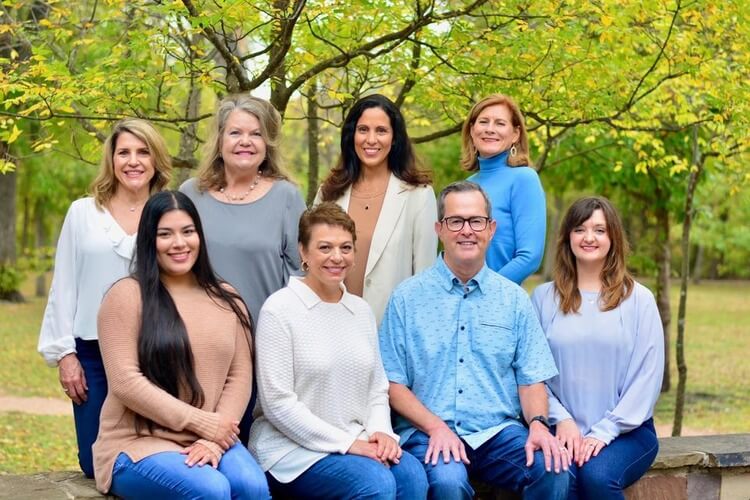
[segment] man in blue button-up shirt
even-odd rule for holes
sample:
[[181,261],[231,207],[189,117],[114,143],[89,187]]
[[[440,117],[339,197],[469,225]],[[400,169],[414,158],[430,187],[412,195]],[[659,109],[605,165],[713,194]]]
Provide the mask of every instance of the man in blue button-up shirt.
[[548,409],[544,381],[558,374],[552,356],[527,294],[520,287],[485,266],[486,249],[496,229],[487,196],[477,184],[464,181],[450,184],[441,192],[435,229],[444,247],[444,253],[432,267],[402,283],[393,291],[380,330],[381,353],[390,384],[390,404],[398,414],[394,430],[400,434],[403,449],[423,460],[430,485],[430,499],[472,498],[474,492],[469,483],[469,478],[523,493],[525,499],[563,499],[567,497],[569,459],[564,449],[550,433],[546,418]]

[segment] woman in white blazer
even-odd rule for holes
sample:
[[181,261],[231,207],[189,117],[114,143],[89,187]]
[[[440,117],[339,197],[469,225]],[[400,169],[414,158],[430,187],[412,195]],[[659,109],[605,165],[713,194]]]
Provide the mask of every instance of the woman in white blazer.
[[340,159],[321,186],[315,201],[334,201],[345,210],[355,222],[357,235],[357,255],[354,268],[347,277],[345,283],[349,292],[363,297],[372,308],[379,324],[392,289],[402,281],[432,264],[436,256],[437,240],[433,227],[437,217],[436,201],[429,173],[419,169],[413,147],[407,133],[404,118],[394,103],[380,94],[373,94],[357,101],[347,115],[342,128]]

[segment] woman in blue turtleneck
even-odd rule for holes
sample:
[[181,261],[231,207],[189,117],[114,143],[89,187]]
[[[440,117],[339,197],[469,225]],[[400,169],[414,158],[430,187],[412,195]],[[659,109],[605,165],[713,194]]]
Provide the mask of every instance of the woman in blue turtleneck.
[[527,133],[522,115],[516,103],[507,96],[496,94],[482,99],[473,106],[462,128],[462,165],[467,171],[477,172],[468,179],[479,184],[487,192],[492,204],[492,216],[497,222],[497,230],[487,252],[486,260],[489,267],[505,277],[519,284],[539,268],[543,255],[546,232],[546,205],[544,192],[537,173],[530,165]]

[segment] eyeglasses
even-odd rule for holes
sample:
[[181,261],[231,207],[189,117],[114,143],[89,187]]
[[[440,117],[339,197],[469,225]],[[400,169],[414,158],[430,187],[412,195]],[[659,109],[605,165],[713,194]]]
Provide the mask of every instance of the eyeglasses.
[[463,228],[466,222],[468,222],[471,229],[478,232],[486,229],[488,224],[491,219],[488,217],[480,216],[476,216],[468,218],[464,218],[459,216],[452,216],[448,217],[444,217],[440,222],[445,224],[448,230],[455,232],[461,231]]

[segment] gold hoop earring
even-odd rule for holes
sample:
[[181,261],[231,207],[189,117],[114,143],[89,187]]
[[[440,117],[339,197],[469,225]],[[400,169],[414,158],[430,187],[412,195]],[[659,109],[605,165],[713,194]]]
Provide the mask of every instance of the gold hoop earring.
[[309,266],[307,262],[303,261],[301,264],[301,268],[304,272],[308,272],[309,270]]
[[510,151],[510,155],[511,157],[515,157],[517,154],[517,149],[515,143],[511,146]]

